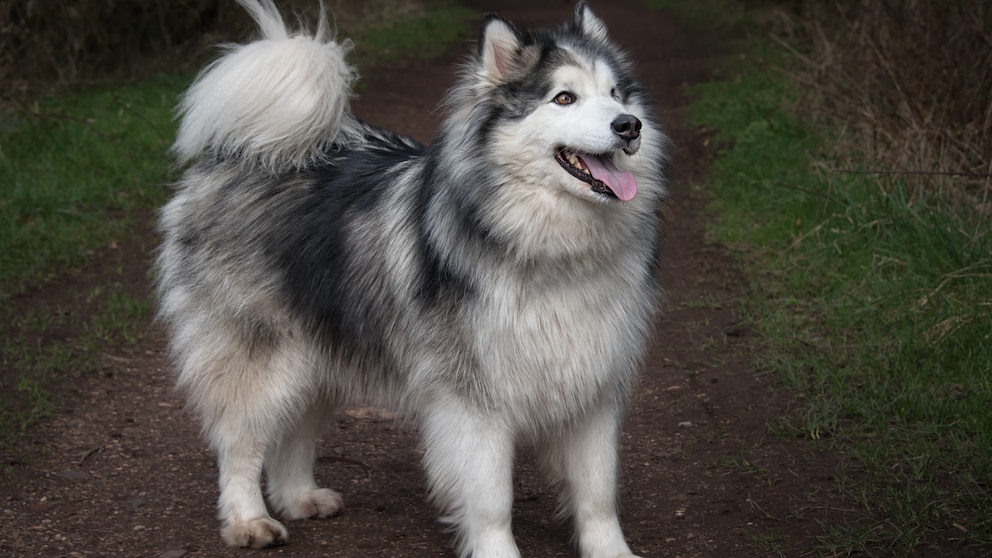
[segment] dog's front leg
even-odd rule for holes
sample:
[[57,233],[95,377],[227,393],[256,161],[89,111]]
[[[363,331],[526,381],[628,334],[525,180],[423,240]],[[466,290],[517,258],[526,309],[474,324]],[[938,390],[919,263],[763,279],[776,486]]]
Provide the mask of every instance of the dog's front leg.
[[511,532],[512,474],[514,455],[514,439],[511,430],[497,418],[472,410],[461,401],[451,398],[443,398],[431,405],[424,417],[422,431],[425,454],[424,460],[432,498],[445,515],[443,519],[456,527],[456,543],[459,556],[477,558],[519,558],[519,553]]
[[538,446],[538,458],[552,481],[561,486],[563,510],[573,518],[580,555],[584,558],[635,558],[625,541],[620,525],[617,510],[618,454],[617,450],[621,412],[620,405],[607,402],[585,414],[576,422]]

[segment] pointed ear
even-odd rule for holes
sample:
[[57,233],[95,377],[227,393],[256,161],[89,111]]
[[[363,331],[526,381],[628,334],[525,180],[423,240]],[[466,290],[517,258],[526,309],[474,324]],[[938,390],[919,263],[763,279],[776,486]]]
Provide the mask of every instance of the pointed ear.
[[509,22],[495,15],[488,15],[482,23],[479,52],[483,70],[487,78],[494,83],[501,81],[509,72],[521,46],[522,38],[516,27]]
[[574,15],[574,25],[588,37],[598,41],[608,41],[606,26],[592,11],[588,6],[585,0],[582,0],[577,4]]

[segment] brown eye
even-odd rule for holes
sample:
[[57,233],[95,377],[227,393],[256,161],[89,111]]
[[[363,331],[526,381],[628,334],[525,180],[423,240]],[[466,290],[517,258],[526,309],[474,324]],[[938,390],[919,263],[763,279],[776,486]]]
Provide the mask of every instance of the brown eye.
[[575,103],[576,99],[575,95],[569,92],[559,92],[554,99],[554,102],[559,105],[569,105]]

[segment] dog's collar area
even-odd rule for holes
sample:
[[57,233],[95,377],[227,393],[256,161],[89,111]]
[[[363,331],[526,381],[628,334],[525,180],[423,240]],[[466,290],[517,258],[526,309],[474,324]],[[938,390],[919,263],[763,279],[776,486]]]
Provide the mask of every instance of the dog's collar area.
[[636,182],[632,175],[620,171],[611,162],[608,155],[594,155],[581,153],[564,147],[559,147],[555,152],[555,159],[568,173],[580,180],[589,184],[593,192],[615,199],[628,202],[636,193]]

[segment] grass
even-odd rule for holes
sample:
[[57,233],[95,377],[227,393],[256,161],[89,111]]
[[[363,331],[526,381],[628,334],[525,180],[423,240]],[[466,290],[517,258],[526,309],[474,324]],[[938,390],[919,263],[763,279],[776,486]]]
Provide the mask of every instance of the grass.
[[355,51],[360,67],[366,67],[371,64],[386,62],[409,58],[430,59],[440,57],[454,44],[466,38],[469,27],[468,23],[475,20],[477,14],[461,6],[444,3],[436,7],[429,12],[381,27],[361,31],[352,37],[355,44]]
[[121,87],[81,93],[70,98],[41,100],[7,116],[7,131],[0,136],[0,276],[0,304],[31,287],[82,265],[94,251],[119,242],[136,224],[134,219],[147,217],[147,212],[165,200],[169,161],[167,154],[173,133],[172,106],[186,80],[169,76],[158,76],[153,79]]
[[903,554],[921,546],[953,522],[967,527],[969,540],[986,544],[992,540],[988,486],[982,481],[992,476],[992,315],[992,237],[982,216],[935,200],[912,203],[902,187],[881,190],[869,177],[826,174],[816,170],[817,159],[824,156],[816,134],[781,107],[791,93],[780,75],[749,75],[697,87],[693,118],[701,125],[716,129],[715,140],[724,147],[714,162],[711,183],[715,209],[721,216],[714,233],[725,243],[747,247],[754,282],[746,311],[773,348],[763,364],[806,395],[807,407],[796,414],[795,434],[826,440],[868,467],[873,518],[864,526],[886,550]]
[[[122,254],[130,239],[149,237],[155,210],[169,197],[168,183],[176,177],[167,152],[176,132],[173,111],[178,96],[193,76],[163,74],[126,83],[115,82],[0,110],[0,455],[17,456],[21,439],[38,421],[56,411],[65,388],[100,372],[100,358],[115,351],[129,351],[146,341],[154,303],[136,292],[124,269],[129,263],[144,266],[155,246],[142,246],[143,254]],[[380,27],[363,27],[356,34],[353,61],[364,68],[409,57],[426,58],[439,56],[453,43],[466,35],[473,13],[446,3],[435,3],[430,11],[414,13]],[[96,279],[74,280],[83,270]]]
[[[992,549],[992,404],[992,233],[983,196],[988,196],[988,179],[907,173],[890,157],[891,143],[878,153],[863,148],[872,142],[849,137],[855,131],[828,118],[807,119],[804,102],[818,82],[805,74],[794,54],[806,52],[801,44],[776,53],[767,33],[751,33],[745,57],[735,57],[732,78],[692,87],[692,119],[718,148],[706,186],[718,219],[712,234],[721,241],[740,249],[753,280],[742,311],[771,347],[758,365],[779,375],[805,402],[786,422],[769,426],[780,435],[800,436],[864,466],[864,475],[844,479],[843,496],[861,509],[863,520],[825,527],[819,552],[825,555],[860,553],[910,555],[936,543],[944,548]],[[885,169],[882,175],[838,172],[838,168]],[[987,160],[972,160],[973,169],[989,165]],[[900,160],[921,161],[918,153]]]

